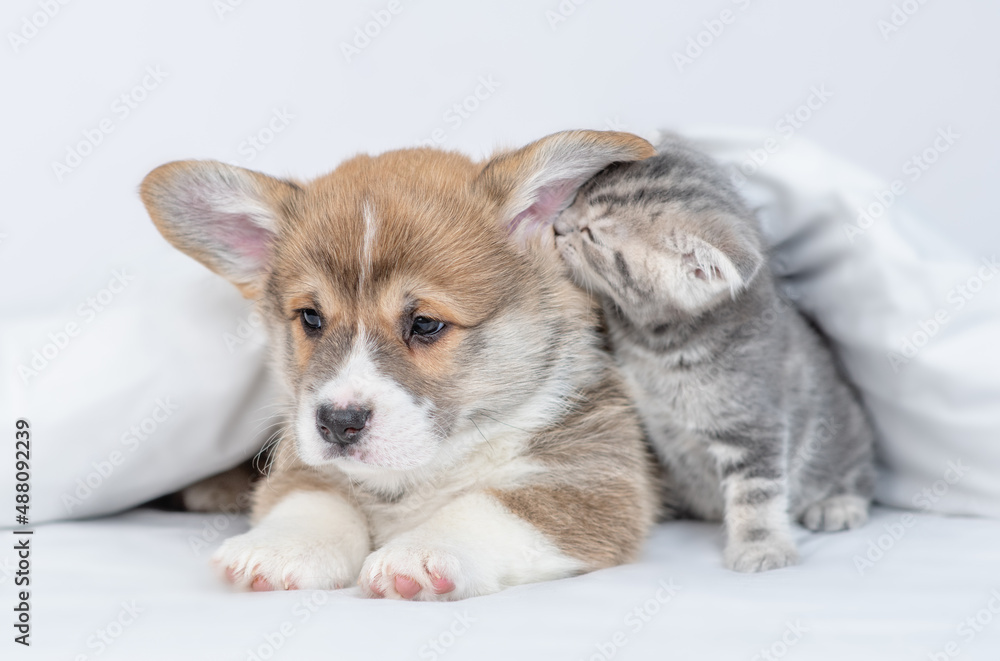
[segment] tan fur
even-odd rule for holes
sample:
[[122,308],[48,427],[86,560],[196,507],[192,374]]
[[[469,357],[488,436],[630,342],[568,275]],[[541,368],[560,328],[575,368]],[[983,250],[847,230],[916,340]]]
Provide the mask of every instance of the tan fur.
[[251,504],[251,487],[260,474],[247,462],[221,473],[204,479],[183,489],[180,493],[181,503],[186,511],[203,512],[223,511],[229,513],[249,511]]
[[[433,401],[435,410],[452,412],[439,421],[446,435],[434,464],[395,472],[389,485],[349,476],[332,465],[308,466],[301,457],[301,441],[290,427],[278,445],[270,474],[255,488],[253,518],[259,522],[293,492],[338,492],[366,516],[376,546],[434,517],[435,511],[466,494],[489,494],[588,570],[634,559],[653,519],[655,498],[651,458],[643,443],[639,422],[596,335],[597,315],[589,298],[567,282],[557,257],[543,240],[513,241],[510,219],[522,216],[538,195],[540,174],[556,165],[557,184],[568,190],[611,161],[644,158],[653,152],[647,142],[627,134],[569,131],[479,164],[459,154],[427,149],[412,149],[350,159],[331,173],[306,184],[295,184],[209,162],[171,163],[152,172],[142,184],[142,196],[159,230],[176,246],[227,278],[258,303],[271,337],[275,363],[295,401],[302,401],[333,376],[363,332],[384,369],[419,401]],[[200,227],[190,216],[211,205],[216,185],[233,183],[253,199],[224,207],[252,215],[261,227],[272,228],[275,237],[265,253],[243,260],[226,257],[227,234]],[[447,324],[433,342],[409,342],[400,336],[407,319],[422,315]],[[322,337],[310,337],[302,327],[297,309],[322,310]],[[450,449],[451,437],[478,444],[466,449]],[[255,278],[247,276],[256,260],[263,264]],[[462,412],[482,410],[478,423]],[[528,419],[509,418],[518,410]],[[226,215],[213,209],[214,221]]]
[[[508,491],[493,491],[494,495],[513,512],[531,522],[557,543],[564,552],[583,561],[592,569],[634,561],[656,510],[656,500],[648,485],[655,480],[656,463],[652,455],[627,455],[625,459],[609,445],[641,446],[642,440],[641,429],[633,422],[637,415],[624,393],[623,386],[617,378],[609,375],[604,381],[582,395],[578,407],[566,417],[559,426],[543,431],[532,440],[531,453],[546,465],[558,467],[559,483],[548,478],[541,484]],[[585,518],[590,526],[601,529],[604,534],[596,536],[578,523]]]
[[338,474],[322,471],[302,463],[296,454],[293,443],[282,442],[275,448],[274,469],[269,471],[267,475],[257,483],[252,493],[251,522],[255,524],[289,493],[296,491],[338,491],[349,494],[351,488],[348,480]]

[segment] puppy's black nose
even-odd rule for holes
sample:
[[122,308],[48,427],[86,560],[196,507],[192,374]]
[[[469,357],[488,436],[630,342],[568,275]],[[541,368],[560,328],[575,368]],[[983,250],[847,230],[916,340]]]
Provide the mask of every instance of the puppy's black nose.
[[359,440],[370,416],[370,409],[359,407],[336,408],[329,404],[323,404],[317,409],[316,420],[317,429],[325,441],[343,446],[351,445]]

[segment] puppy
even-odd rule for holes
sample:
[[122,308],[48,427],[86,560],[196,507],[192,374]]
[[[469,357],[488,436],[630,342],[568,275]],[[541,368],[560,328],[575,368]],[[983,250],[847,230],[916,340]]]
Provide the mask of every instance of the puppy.
[[611,163],[646,158],[654,152],[648,142],[624,133],[576,131],[560,133],[478,164],[459,154],[421,148],[353,158],[325,176],[303,185],[212,161],[173,162],[157,168],[143,181],[140,194],[157,228],[172,244],[235,284],[265,318],[275,363],[289,394],[291,422],[280,439],[270,475],[256,486],[250,532],[227,540],[213,557],[234,584],[258,590],[343,587],[358,581],[365,596],[446,601],[491,593],[515,584],[561,578],[634,559],[653,520],[656,500],[652,459],[644,444],[640,424],[608,356],[601,349],[593,304],[564,277],[557,260],[538,236],[587,178]]

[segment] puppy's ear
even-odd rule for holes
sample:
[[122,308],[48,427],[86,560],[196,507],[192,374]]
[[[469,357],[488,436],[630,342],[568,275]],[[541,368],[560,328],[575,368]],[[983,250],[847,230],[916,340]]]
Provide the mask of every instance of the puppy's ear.
[[757,242],[751,236],[744,236],[738,231],[715,231],[711,237],[701,237],[691,234],[671,237],[668,241],[679,256],[675,264],[673,277],[667,277],[675,282],[664,283],[673,290],[681,305],[691,311],[697,311],[726,293],[733,298],[750,283],[764,264],[765,259]]
[[612,163],[645,159],[655,154],[653,146],[645,140],[629,133],[600,131],[565,131],[548,136],[515,151],[501,154],[488,161],[475,181],[475,186],[497,202],[502,210],[501,217],[511,234],[524,238],[530,237],[549,225],[561,211],[570,204],[578,188],[589,178]]
[[271,245],[278,232],[281,204],[299,189],[294,184],[241,168],[214,161],[179,161],[160,166],[147,175],[140,187],[140,195],[154,223],[162,235],[177,248],[235,284],[246,298],[253,298],[260,294],[262,277],[268,265]]

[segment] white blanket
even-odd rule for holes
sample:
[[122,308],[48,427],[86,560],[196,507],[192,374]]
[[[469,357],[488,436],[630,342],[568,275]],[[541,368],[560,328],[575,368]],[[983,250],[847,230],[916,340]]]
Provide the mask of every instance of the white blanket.
[[[962,660],[996,661],[1000,656],[1000,522],[878,509],[867,528],[845,533],[811,534],[798,529],[802,565],[759,575],[736,574],[721,567],[721,528],[702,522],[670,522],[657,527],[640,562],[571,579],[517,587],[498,594],[450,604],[414,603],[361,599],[356,588],[332,592],[233,593],[212,571],[207,559],[224,537],[247,529],[244,519],[140,510],[107,519],[45,525],[37,530],[33,541],[33,629],[30,659],[170,660],[323,659],[375,661],[405,659],[540,660],[669,659],[702,661],[775,658],[823,660],[923,661],[954,642]],[[10,589],[13,555],[8,546],[0,578]]]

